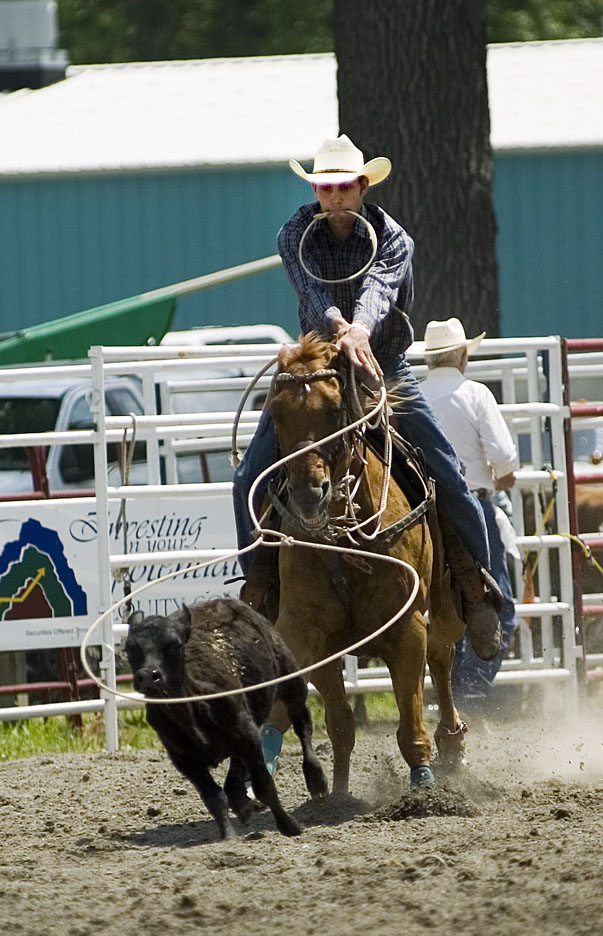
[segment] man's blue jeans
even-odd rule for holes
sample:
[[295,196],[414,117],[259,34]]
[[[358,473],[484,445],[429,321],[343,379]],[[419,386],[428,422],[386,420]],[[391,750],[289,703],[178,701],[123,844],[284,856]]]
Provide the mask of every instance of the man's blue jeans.
[[479,499],[487,527],[490,547],[491,571],[504,596],[504,606],[499,616],[501,624],[501,650],[493,660],[484,661],[476,655],[467,639],[463,638],[457,643],[452,678],[455,698],[462,704],[470,699],[477,704],[484,700],[492,686],[495,677],[507,652],[511,638],[516,628],[515,611],[506,553],[497,525],[494,505],[489,499]]
[[[488,539],[484,516],[477,499],[469,490],[463,477],[464,469],[447,438],[436,414],[423,395],[404,355],[400,356],[384,369],[386,378],[401,381],[403,401],[394,408],[400,433],[413,446],[423,451],[429,475],[435,480],[438,507],[455,527],[463,543],[473,558],[486,568],[490,567]],[[248,494],[255,479],[277,459],[277,440],[273,420],[265,410],[261,415],[257,431],[234,474],[233,497],[239,549],[253,542],[252,529],[248,507]],[[257,491],[254,508],[258,517],[268,483],[268,478]],[[246,574],[253,553],[239,557],[242,568]]]

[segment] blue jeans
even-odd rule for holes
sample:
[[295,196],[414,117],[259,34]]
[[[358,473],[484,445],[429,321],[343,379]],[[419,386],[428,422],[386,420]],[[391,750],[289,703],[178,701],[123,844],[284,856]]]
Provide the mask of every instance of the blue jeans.
[[[423,395],[404,355],[400,355],[384,369],[386,379],[402,380],[404,400],[394,408],[400,432],[411,445],[423,451],[429,475],[435,480],[438,508],[454,525],[463,543],[473,558],[486,568],[490,567],[488,539],[484,516],[477,499],[469,490],[463,477],[464,469],[447,438],[436,414]],[[234,474],[233,485],[234,511],[239,549],[249,545],[253,539],[247,501],[250,488],[256,478],[277,459],[277,440],[273,420],[265,410],[261,415],[257,431]],[[257,489],[254,507],[258,516],[268,484],[268,479]],[[249,566],[252,554],[245,554],[239,560],[245,575]]]
[[501,650],[493,660],[485,661],[477,656],[466,638],[462,638],[457,644],[452,676],[455,698],[462,703],[467,696],[477,703],[484,700],[493,685],[494,680],[508,649],[511,638],[516,628],[515,613],[511,583],[508,569],[506,553],[497,527],[494,504],[489,499],[480,499],[480,503],[486,523],[490,547],[491,571],[504,596],[504,606],[499,616],[501,625]]

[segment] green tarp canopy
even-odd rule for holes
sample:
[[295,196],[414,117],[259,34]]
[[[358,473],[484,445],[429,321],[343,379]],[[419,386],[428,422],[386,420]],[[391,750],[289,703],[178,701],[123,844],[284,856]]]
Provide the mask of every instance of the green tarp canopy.
[[278,254],[204,275],[178,283],[27,328],[0,341],[0,366],[41,363],[47,361],[70,361],[86,358],[91,346],[128,346],[147,345],[152,339],[157,345],[170,329],[178,298],[215,286],[279,267],[282,261]]
[[146,294],[117,301],[27,328],[0,342],[0,366],[38,363],[48,361],[68,361],[86,358],[90,347],[94,345],[113,345],[126,346],[145,345],[151,341],[158,344],[163,336],[170,328],[177,301],[176,292],[158,297]]

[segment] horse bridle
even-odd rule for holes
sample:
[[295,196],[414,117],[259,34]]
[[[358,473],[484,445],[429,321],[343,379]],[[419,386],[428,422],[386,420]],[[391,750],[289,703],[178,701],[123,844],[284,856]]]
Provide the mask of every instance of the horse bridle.
[[314,371],[302,374],[293,374],[285,371],[277,373],[273,378],[275,383],[290,382],[294,382],[302,386],[309,392],[310,390],[310,384],[319,380],[335,378],[339,380],[344,387],[345,383],[342,375],[336,368],[324,368]]
[[[303,524],[298,517],[289,510],[287,505],[286,488],[287,481],[286,468],[283,472],[269,483],[268,493],[274,507],[281,517],[294,528],[304,533],[319,533],[324,541],[335,542],[343,532],[326,512],[323,521],[310,528]],[[339,482],[331,481],[335,499],[345,496],[342,489],[348,479],[347,465],[349,453],[355,448],[362,434],[356,429],[351,439],[345,434],[337,439],[326,443],[309,439],[298,442],[293,449],[291,454],[305,449],[321,452],[331,470],[341,461],[347,466],[344,476]],[[342,397],[345,401],[346,382],[342,373],[334,368],[323,368],[318,370],[301,374],[292,374],[288,372],[278,372],[274,378],[274,383],[294,382],[309,393],[312,383],[322,380],[336,379],[341,383]],[[342,408],[342,429],[348,414],[348,408],[345,404]]]
[[[288,508],[286,502],[286,475],[278,476],[270,482],[268,493],[274,507],[283,520],[303,533],[316,532],[326,541],[335,542],[344,534],[357,546],[353,533],[360,531],[360,526],[355,517],[349,487],[350,477],[348,464],[345,473],[338,483],[332,484],[335,489],[334,498],[345,498],[352,509],[352,517],[332,518],[326,513],[323,521],[310,531]],[[432,480],[428,478],[415,456],[409,461],[423,483],[424,492],[422,502],[407,515],[385,529],[378,529],[373,536],[364,538],[373,540],[373,545],[378,549],[387,549],[407,530],[419,522],[423,522],[435,503],[435,488]],[[324,368],[309,373],[295,374],[280,372],[274,376],[274,383],[295,382],[309,393],[313,382],[335,378],[341,383],[344,403],[342,409],[343,419],[348,415],[349,400],[345,405],[345,393],[346,383],[342,374],[334,368]],[[354,492],[358,488],[366,463],[366,456],[360,452],[358,444],[362,439],[366,452],[367,442],[363,430],[355,430],[352,440],[343,435],[338,441],[336,449],[327,452],[327,460],[331,467],[336,463],[342,450],[346,456],[355,450],[362,465],[360,475],[355,479]],[[305,440],[296,444],[293,452],[311,448],[324,453],[327,446],[319,441]],[[353,401],[358,407],[358,399],[354,380],[352,381]],[[408,445],[405,451],[408,459]]]
[[[288,372],[280,372],[275,375],[273,382],[277,383],[293,382],[304,389],[306,393],[310,392],[312,383],[322,380],[336,379],[340,382],[343,396],[346,384],[343,376],[336,368],[325,368],[302,374],[292,374]],[[303,449],[311,445],[316,450],[327,456],[328,463],[332,466],[338,459],[342,450],[345,451],[346,445],[345,437],[340,437],[333,446],[329,443],[323,444],[320,440],[316,441],[310,439],[301,441],[294,447],[293,452]],[[341,410],[345,414],[345,407]]]

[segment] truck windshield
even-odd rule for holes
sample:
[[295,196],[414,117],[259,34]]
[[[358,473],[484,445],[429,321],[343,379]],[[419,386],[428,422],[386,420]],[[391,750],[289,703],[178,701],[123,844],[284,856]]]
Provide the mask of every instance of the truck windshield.
[[[30,432],[41,432],[52,431],[55,426],[61,401],[60,398],[45,398],[33,400],[29,398],[6,397],[0,399],[0,435]],[[29,470],[29,462],[25,448],[0,448],[0,470]]]

